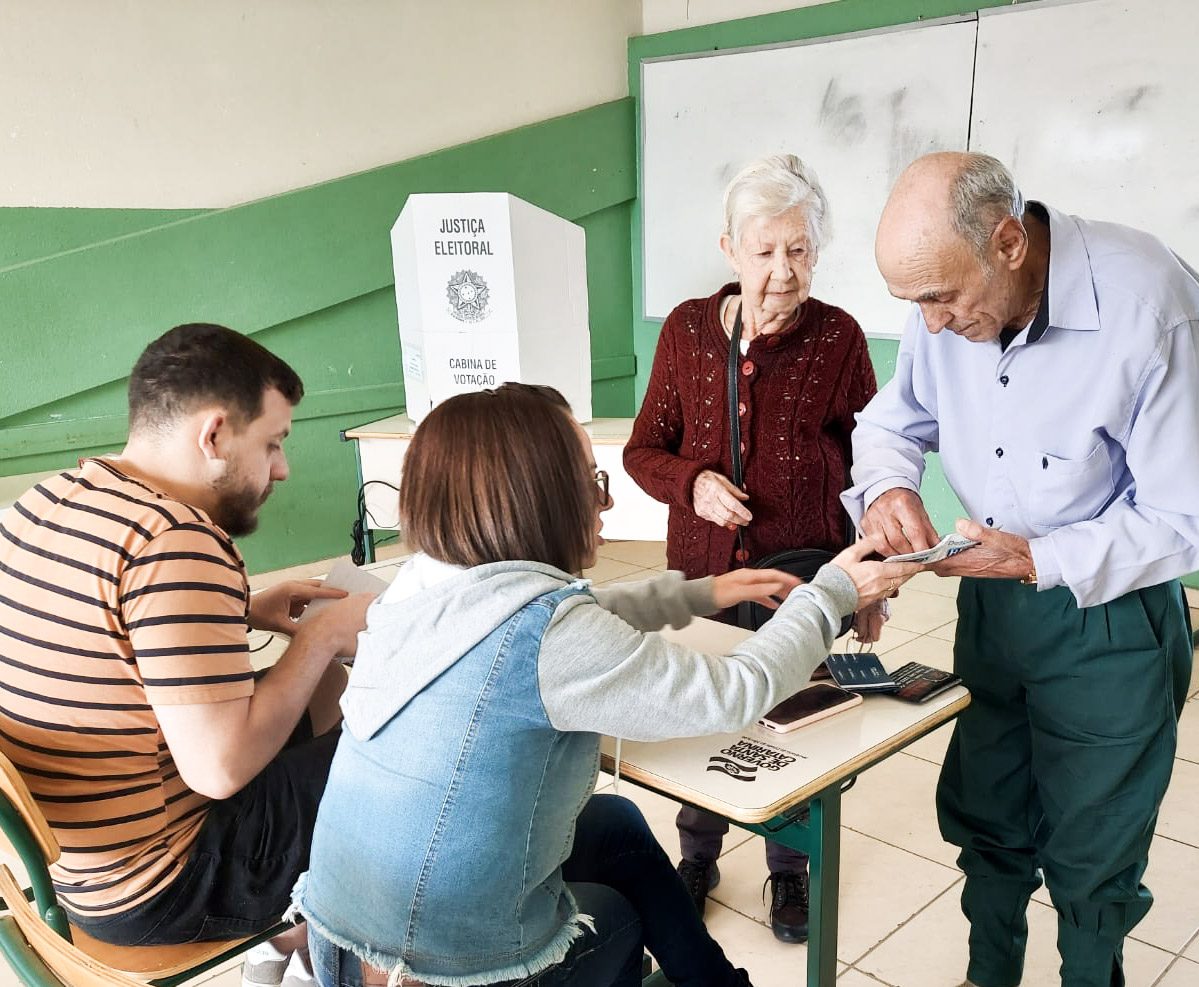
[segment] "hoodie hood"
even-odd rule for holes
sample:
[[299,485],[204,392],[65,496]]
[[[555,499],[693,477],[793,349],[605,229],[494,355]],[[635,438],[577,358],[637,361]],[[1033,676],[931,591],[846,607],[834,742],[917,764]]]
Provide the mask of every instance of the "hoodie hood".
[[555,567],[527,561],[498,562],[464,569],[417,554],[402,567],[390,589],[368,610],[366,628],[359,636],[355,660],[341,704],[346,728],[361,742],[373,736],[430,683],[523,607],[541,596],[573,584],[583,588],[590,584]]

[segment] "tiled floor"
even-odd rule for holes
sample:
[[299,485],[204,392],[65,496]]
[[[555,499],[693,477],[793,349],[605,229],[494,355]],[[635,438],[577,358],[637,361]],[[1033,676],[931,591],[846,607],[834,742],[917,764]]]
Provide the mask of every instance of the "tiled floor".
[[[841,899],[838,985],[845,987],[954,987],[963,979],[966,961],[966,924],[958,906],[961,876],[954,863],[956,851],[939,839],[933,804],[935,784],[951,728],[944,727],[862,775],[843,803]],[[1182,721],[1173,781],[1161,812],[1146,881],[1157,902],[1125,946],[1129,987],[1199,987],[1199,670]],[[720,862],[722,878],[708,907],[708,926],[735,962],[748,968],[756,987],[803,984],[806,947],[778,944],[770,933],[761,887],[766,876],[761,838],[734,829],[728,836]],[[951,665],[955,612],[953,582],[922,573],[903,589],[877,649],[889,667],[914,659],[945,668]],[[604,545],[597,567],[585,574],[598,583],[646,578],[665,567],[662,544],[626,542]],[[1024,984],[1030,987],[1058,984],[1054,914],[1043,891],[1029,908],[1030,942]],[[656,835],[674,858],[678,855],[674,802],[623,782],[619,791],[641,805]],[[324,572],[330,562],[254,577],[255,588],[286,578]],[[236,987],[241,983],[237,962],[196,982],[212,987]],[[403,561],[402,545],[380,551],[380,557]],[[16,983],[6,970],[0,970],[0,987]],[[1199,593],[1190,592],[1191,606],[1199,610]],[[611,779],[604,776],[600,787],[610,791]]]

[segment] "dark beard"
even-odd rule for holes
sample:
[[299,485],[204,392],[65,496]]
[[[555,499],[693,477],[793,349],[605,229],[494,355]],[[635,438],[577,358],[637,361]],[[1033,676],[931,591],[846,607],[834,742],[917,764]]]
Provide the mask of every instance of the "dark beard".
[[265,495],[248,488],[232,490],[222,482],[217,482],[216,487],[219,499],[211,514],[212,520],[232,538],[247,536],[255,531],[258,525],[258,510],[266,499]]

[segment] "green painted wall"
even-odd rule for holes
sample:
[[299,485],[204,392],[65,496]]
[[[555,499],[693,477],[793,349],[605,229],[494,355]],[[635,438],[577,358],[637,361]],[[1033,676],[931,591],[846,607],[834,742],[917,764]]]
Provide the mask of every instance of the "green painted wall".
[[633,105],[626,99],[365,173],[232,208],[208,211],[0,209],[0,380],[0,476],[67,467],[81,455],[120,448],[126,433],[124,398],[127,372],[146,343],[174,324],[199,320],[223,323],[253,335],[293,364],[305,380],[307,393],[288,444],[293,473],[264,511],[261,530],[242,544],[251,572],[346,553],[357,498],[352,447],[339,441],[339,430],[402,410],[404,402],[388,231],[410,192],[507,191],[582,225],[587,235],[595,415],[620,417],[634,412],[631,266],[628,235],[635,181]]

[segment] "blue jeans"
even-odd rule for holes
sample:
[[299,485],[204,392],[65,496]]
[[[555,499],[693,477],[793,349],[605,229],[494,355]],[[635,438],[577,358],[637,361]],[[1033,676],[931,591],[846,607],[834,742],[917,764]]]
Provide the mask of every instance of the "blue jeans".
[[[517,982],[526,987],[635,987],[640,983],[642,951],[646,948],[654,955],[668,980],[679,987],[721,987],[735,983],[734,969],[705,928],[669,858],[657,842],[638,808],[628,800],[612,795],[592,795],[578,817],[572,853],[561,869],[581,912],[594,918],[595,932],[585,929],[562,962],[532,978]],[[332,945],[308,926],[313,970],[319,987],[361,987],[360,965],[354,954]]]

